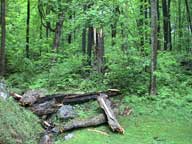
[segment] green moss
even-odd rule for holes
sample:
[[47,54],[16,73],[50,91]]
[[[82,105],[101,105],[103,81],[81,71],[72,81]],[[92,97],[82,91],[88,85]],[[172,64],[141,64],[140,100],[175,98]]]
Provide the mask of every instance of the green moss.
[[6,101],[1,101],[0,99],[0,143],[7,144],[13,144],[17,143],[28,144],[34,144],[38,142],[40,132],[42,132],[42,129],[39,122],[39,119],[29,111],[21,107],[10,98],[10,99]]
[[102,134],[90,131],[86,129],[81,130],[77,131],[74,131],[75,137],[70,140],[64,142],[63,136],[59,137],[55,144],[72,144],[76,143],[81,144],[91,144],[89,143],[96,144],[142,144],[190,144],[192,143],[192,139],[191,135],[192,131],[192,121],[184,120],[177,120],[177,115],[175,119],[167,117],[154,116],[156,117],[148,116],[139,116],[135,117],[133,116],[129,118],[125,117],[120,117],[120,122],[125,129],[126,131],[124,135],[117,134],[113,133],[109,130],[107,126],[103,126],[96,128],[99,130],[107,132],[109,136],[102,135]]

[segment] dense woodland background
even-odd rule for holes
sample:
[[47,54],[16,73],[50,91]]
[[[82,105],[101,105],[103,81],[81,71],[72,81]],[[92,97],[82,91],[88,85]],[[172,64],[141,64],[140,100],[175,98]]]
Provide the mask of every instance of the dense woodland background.
[[[139,101],[149,99],[158,102],[158,107],[163,107],[161,110],[168,106],[172,105],[178,108],[184,108],[191,111],[192,93],[192,0],[1,0],[1,15],[0,19],[1,33],[0,64],[0,75],[7,83],[11,90],[20,93],[29,89],[47,88],[51,93],[58,92],[80,92],[101,91],[109,88],[113,88],[121,90],[124,96],[124,102],[133,103],[138,103],[137,97],[143,97]],[[157,97],[147,97],[150,95]]]
[[75,0],[67,1],[47,0],[9,1],[1,0],[1,51],[0,60],[1,74],[7,77],[14,87],[18,87],[27,88],[52,87],[63,90],[73,88],[83,90],[87,89],[92,90],[96,88],[101,89],[105,87],[125,89],[130,92],[136,93],[139,95],[144,95],[149,92],[156,95],[156,76],[158,91],[160,94],[162,88],[171,90],[178,86],[181,81],[185,81],[186,85],[191,84],[190,79],[183,78],[184,70],[183,66],[187,69],[191,69],[191,53],[192,49],[191,45],[192,19],[191,0],[160,0],[154,1],[154,4],[146,0],[137,0],[131,1],[127,0],[99,1],[83,0],[79,1]]

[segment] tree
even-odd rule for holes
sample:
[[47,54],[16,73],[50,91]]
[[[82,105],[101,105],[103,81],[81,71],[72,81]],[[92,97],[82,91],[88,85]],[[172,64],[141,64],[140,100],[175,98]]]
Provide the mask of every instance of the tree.
[[156,95],[157,91],[156,84],[156,76],[155,74],[157,62],[157,55],[158,39],[158,35],[157,30],[158,32],[157,16],[157,0],[151,0],[151,27],[152,31],[151,36],[151,49],[152,47],[151,54],[151,69],[150,86],[150,95]]
[[27,3],[27,16],[26,29],[26,57],[29,58],[29,41],[30,35],[29,37],[30,25],[30,0],[28,0]]
[[192,34],[192,22],[190,13],[190,9],[188,0],[185,0],[186,9],[187,11],[187,15],[189,26],[191,32]]
[[97,28],[99,29],[94,29],[94,34],[95,38],[94,36],[95,46],[95,59],[96,69],[98,73],[104,73],[104,38],[103,29],[101,28]]
[[6,13],[6,4],[5,0],[1,0],[1,41],[0,56],[0,76],[3,76],[5,73],[5,68],[6,70],[5,65],[5,49],[6,33],[6,21],[5,17]]
[[55,35],[53,45],[53,50],[54,52],[58,52],[59,45],[60,43],[60,39],[62,30],[64,19],[64,10],[62,13],[57,16],[59,17],[57,23],[56,21]]
[[171,29],[170,14],[170,10],[171,0],[162,0],[162,4],[163,20],[163,27],[164,33],[163,31],[164,37],[164,50],[172,50],[172,46],[171,33]]

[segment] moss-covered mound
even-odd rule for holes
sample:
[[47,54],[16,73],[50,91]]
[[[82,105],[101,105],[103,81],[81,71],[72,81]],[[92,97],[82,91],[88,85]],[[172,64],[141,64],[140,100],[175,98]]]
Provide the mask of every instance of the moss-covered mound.
[[42,131],[42,129],[38,119],[35,115],[25,109],[21,107],[10,98],[6,101],[4,101],[0,99],[0,144],[34,144],[38,142],[39,136]]

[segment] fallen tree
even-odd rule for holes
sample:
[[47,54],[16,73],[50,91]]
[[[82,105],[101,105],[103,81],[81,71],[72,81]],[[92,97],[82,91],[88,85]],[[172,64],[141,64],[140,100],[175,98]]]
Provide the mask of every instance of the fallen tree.
[[111,102],[110,102],[108,98],[107,100],[108,96],[105,94],[99,94],[101,95],[97,97],[98,102],[100,106],[104,111],[106,116],[107,116],[107,121],[109,125],[113,131],[116,131],[120,133],[124,134],[124,130],[120,125],[117,119],[116,118],[115,114],[111,107]]
[[[56,112],[59,108],[61,106],[64,104],[74,104],[86,102],[92,100],[96,100],[98,96],[99,96],[101,92],[90,93],[82,94],[58,94],[46,95],[42,97],[39,96],[37,92],[33,92],[35,93],[28,93],[32,95],[28,95],[24,94],[24,96],[18,95],[20,94],[12,93],[11,96],[12,96],[17,100],[19,101],[22,106],[29,106],[29,109],[35,113],[36,115],[41,116],[49,115]],[[107,91],[101,93],[104,93],[110,97],[119,95],[120,94],[119,90],[114,89],[110,89]]]

